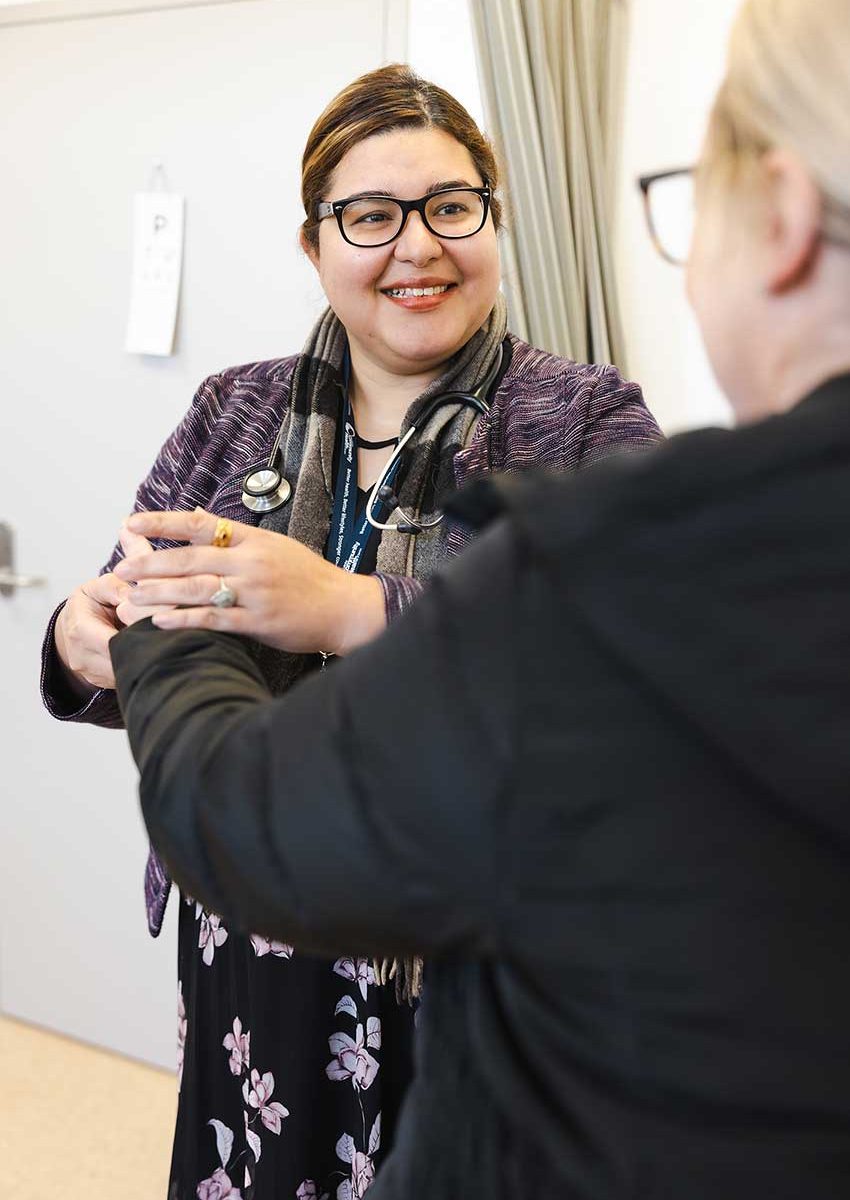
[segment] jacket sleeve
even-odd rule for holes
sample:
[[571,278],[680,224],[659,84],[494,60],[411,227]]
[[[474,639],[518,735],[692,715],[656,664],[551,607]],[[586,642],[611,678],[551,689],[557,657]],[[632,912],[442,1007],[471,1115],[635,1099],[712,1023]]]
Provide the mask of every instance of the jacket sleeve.
[[661,440],[663,436],[654,418],[646,405],[639,385],[625,379],[615,367],[609,366],[603,371],[590,397],[579,465],[583,468],[618,452],[625,452],[654,444]]
[[[220,407],[219,375],[206,379],[197,392],[189,411],[162,447],[150,472],[137,490],[133,511],[161,510],[171,508],[193,460],[191,450],[208,436],[210,415]],[[99,689],[82,702],[67,686],[64,670],[56,649],[54,633],[56,622],[67,601],[63,601],[51,615],[42,645],[40,688],[43,702],[49,714],[59,720],[94,724],[109,728],[122,728],[123,722],[115,693],[112,689]],[[120,545],[116,543],[108,560],[98,574],[111,572],[124,555]]]
[[111,643],[121,705],[139,770],[142,807],[152,841],[184,891],[235,924],[325,954],[486,953],[498,935],[500,886],[493,810],[514,760],[512,712],[516,693],[509,627],[518,570],[514,535],[502,521],[431,583],[421,601],[377,641],[273,700],[241,638],[199,631],[161,632],[145,621],[121,632]]
[[380,582],[383,592],[387,623],[391,623],[404,613],[412,604],[420,598],[425,586],[423,581],[406,576],[393,575],[380,572],[376,572],[376,577]]

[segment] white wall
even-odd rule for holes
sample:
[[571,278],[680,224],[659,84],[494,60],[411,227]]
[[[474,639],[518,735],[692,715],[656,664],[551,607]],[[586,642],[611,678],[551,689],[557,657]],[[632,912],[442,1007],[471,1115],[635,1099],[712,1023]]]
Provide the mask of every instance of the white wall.
[[409,0],[408,49],[408,61],[421,75],[449,91],[465,106],[480,127],[485,128],[484,111],[476,65],[471,15],[466,0]]
[[[0,396],[4,433],[0,474],[0,517],[16,529],[20,568],[48,575],[48,588],[0,598],[3,687],[0,696],[0,808],[0,1000],[5,1011],[165,1065],[174,1064],[175,1010],[174,904],[160,942],[151,942],[145,928],[141,889],[146,844],[135,798],[135,772],[122,734],[52,722],[41,709],[37,691],[39,645],[49,611],[78,583],[98,571],[162,438],[183,415],[201,378],[221,367],[298,350],[324,298],[298,246],[300,154],[311,122],[341,85],[381,62],[391,15],[383,0],[252,0],[240,3],[22,26],[0,25],[0,161],[7,166],[0,191]],[[185,270],[176,356],[158,361],[122,352],[129,288],[132,194],[146,187],[153,158],[163,158],[170,183],[187,199]]]
[[631,0],[628,63],[615,256],[626,332],[629,373],[641,383],[651,408],[668,432],[705,424],[729,423],[729,409],[714,380],[703,351],[696,326],[684,297],[684,271],[665,263],[653,249],[646,233],[639,193],[634,181],[639,174],[695,161],[713,94],[720,81],[729,27],[740,0]]

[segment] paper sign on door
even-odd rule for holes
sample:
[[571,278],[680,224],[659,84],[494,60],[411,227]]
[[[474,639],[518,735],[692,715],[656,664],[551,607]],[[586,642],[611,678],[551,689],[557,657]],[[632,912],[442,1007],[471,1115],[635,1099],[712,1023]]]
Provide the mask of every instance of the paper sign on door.
[[125,348],[128,353],[167,356],[172,354],[178,307],[182,264],[184,213],[184,198],[180,195],[163,191],[136,194],[134,201],[134,234],[133,267],[130,306]]

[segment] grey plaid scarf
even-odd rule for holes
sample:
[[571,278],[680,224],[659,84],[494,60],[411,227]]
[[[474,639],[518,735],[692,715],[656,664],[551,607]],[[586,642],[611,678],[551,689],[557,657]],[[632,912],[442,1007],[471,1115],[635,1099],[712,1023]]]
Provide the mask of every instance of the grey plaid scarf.
[[[261,527],[289,535],[323,555],[329,534],[333,501],[333,462],[343,383],[343,365],[347,342],[346,330],[330,308],[316,322],[295,367],[289,409],[284,419],[280,469],[293,486],[293,501],[263,518]],[[454,487],[453,461],[456,453],[468,443],[478,418],[473,408],[446,405],[418,432],[406,453],[404,475],[396,487],[400,506],[418,518],[434,516],[438,498]],[[399,431],[402,436],[433,397],[449,391],[472,391],[489,372],[507,331],[505,298],[500,293],[485,323],[446,364],[444,372],[411,404]],[[395,532],[384,533],[378,550],[377,565],[379,572],[427,579],[446,556],[446,529],[441,524],[416,536]],[[288,654],[257,645],[255,654],[273,692],[280,695],[316,664],[315,656]],[[421,961],[411,958],[374,964],[380,983],[394,980],[398,998],[410,1000],[420,993]]]

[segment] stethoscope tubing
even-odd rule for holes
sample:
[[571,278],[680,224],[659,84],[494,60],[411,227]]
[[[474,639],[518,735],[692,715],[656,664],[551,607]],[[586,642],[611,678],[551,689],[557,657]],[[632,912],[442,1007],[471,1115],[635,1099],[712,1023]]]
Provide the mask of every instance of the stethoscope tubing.
[[[366,505],[366,515],[369,525],[381,531],[419,533],[439,525],[443,519],[442,513],[428,520],[411,517],[397,505],[395,510],[401,513],[402,521],[381,523],[374,515],[375,504],[384,500],[379,495],[404,450],[419,428],[424,427],[441,406],[452,405],[474,407],[481,416],[489,414],[490,406],[486,398],[499,374],[505,350],[500,347],[498,356],[484,381],[471,393],[458,392],[436,397],[426,409],[416,425],[411,425],[399,441],[371,490]],[[282,423],[278,431],[267,464],[252,468],[243,481],[242,504],[251,512],[261,515],[275,510],[290,500],[292,492],[291,486],[275,465],[280,449],[284,427]],[[269,473],[277,481],[267,485],[251,484],[262,473]]]
[[[387,523],[377,520],[373,514],[374,507],[379,498],[378,493],[385,485],[387,479],[405,447],[416,432],[416,426],[411,426],[399,441],[393,453],[381,472],[370,492],[366,505],[365,513],[370,526],[381,531],[398,531],[399,522]],[[414,522],[424,528],[422,522]]]
[[419,533],[439,525],[444,518],[442,513],[430,519],[425,520],[420,517],[413,517],[398,505],[395,510],[401,513],[402,520],[394,522],[382,522],[376,519],[373,512],[375,504],[385,500],[380,494],[406,446],[416,433],[419,427],[423,427],[439,408],[448,405],[467,406],[474,407],[480,415],[487,415],[490,407],[478,395],[458,393],[441,398],[427,410],[417,426],[411,426],[402,437],[371,490],[366,505],[365,514],[370,526],[381,531]]

